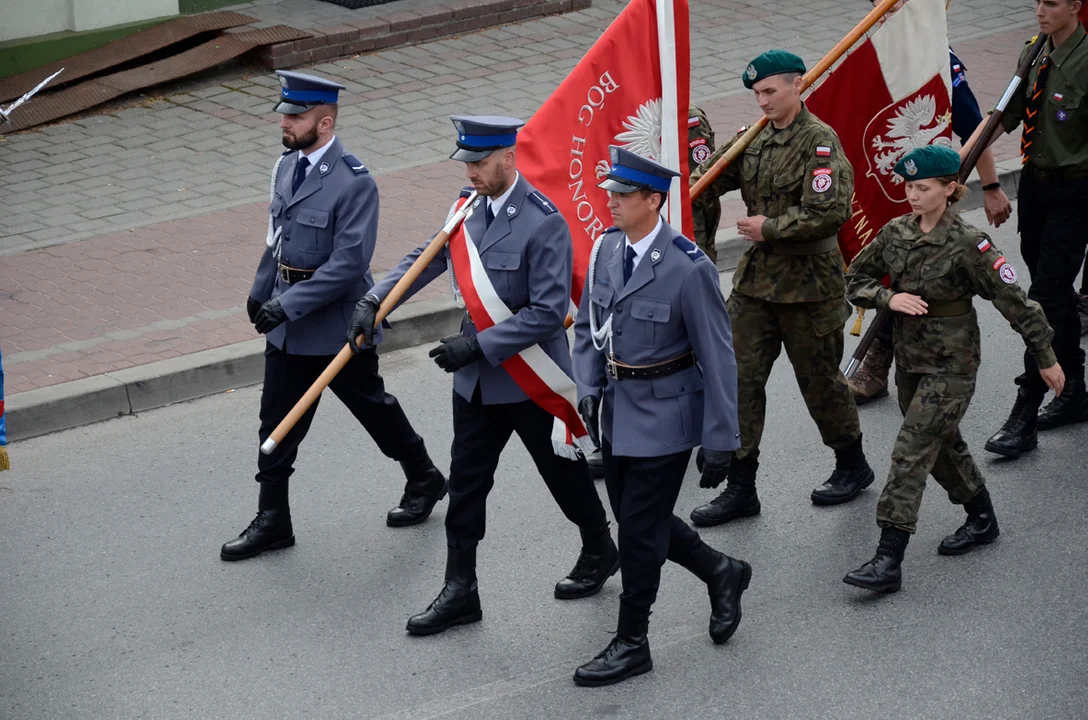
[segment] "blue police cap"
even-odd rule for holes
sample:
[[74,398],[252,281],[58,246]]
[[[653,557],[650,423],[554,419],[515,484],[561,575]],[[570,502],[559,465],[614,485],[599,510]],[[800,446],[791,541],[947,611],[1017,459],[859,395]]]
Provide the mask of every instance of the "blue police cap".
[[514,118],[498,116],[452,116],[451,119],[458,134],[456,144],[458,149],[450,155],[451,159],[466,162],[477,162],[485,158],[494,151],[503,148],[512,147],[516,144],[517,130],[524,125],[524,121]]
[[667,168],[657,163],[617,146],[609,146],[611,166],[606,179],[597,185],[601,188],[613,192],[627,194],[639,189],[645,189],[665,193],[669,192],[672,178],[681,176],[679,172]]
[[320,104],[336,104],[338,100],[338,92],[345,88],[341,84],[321,78],[292,71],[280,70],[275,72],[279,77],[281,85],[280,101],[273,110],[283,114],[301,114]]

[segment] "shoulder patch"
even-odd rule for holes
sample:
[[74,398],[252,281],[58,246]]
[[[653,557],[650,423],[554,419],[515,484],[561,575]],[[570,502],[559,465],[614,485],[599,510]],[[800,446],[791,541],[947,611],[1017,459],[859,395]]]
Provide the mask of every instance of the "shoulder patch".
[[353,155],[349,153],[344,153],[341,158],[355,174],[358,175],[368,174],[369,171],[361,161]]
[[699,247],[693,242],[682,235],[677,234],[673,239],[673,244],[684,252],[693,262],[708,258]]
[[460,192],[460,198],[466,198],[470,197],[475,187],[469,186],[464,188]]
[[982,235],[980,241],[976,245],[977,249],[980,253],[984,253],[989,250],[992,246],[990,239],[986,235]]
[[527,197],[547,215],[557,212],[556,207],[545,197],[538,191],[533,191],[527,194]]

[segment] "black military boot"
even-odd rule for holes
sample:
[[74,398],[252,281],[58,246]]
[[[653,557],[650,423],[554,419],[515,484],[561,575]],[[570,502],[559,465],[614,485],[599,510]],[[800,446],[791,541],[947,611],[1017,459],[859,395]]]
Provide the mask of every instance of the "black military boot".
[[570,573],[556,584],[554,594],[557,599],[575,599],[589,597],[599,592],[608,578],[615,574],[619,568],[619,552],[609,532],[609,525],[607,521],[601,526],[593,529],[579,528],[582,540],[582,549],[574,567]]
[[1038,410],[1044,398],[1043,394],[1027,390],[1021,387],[1018,391],[1016,400],[1009,416],[999,431],[989,438],[984,447],[988,451],[1006,457],[1015,458],[1037,447],[1037,422]]
[[631,677],[651,671],[653,665],[647,635],[649,611],[631,608],[621,602],[620,606],[617,633],[608,646],[592,660],[578,668],[574,675],[574,682],[581,686],[594,687],[615,684]]
[[989,544],[995,541],[1000,533],[996,517],[987,488],[983,486],[965,506],[967,517],[965,523],[952,534],[943,539],[939,545],[938,552],[943,555],[961,555],[969,552],[979,545]]
[[445,478],[430,459],[422,439],[419,439],[418,450],[400,462],[407,480],[399,506],[387,512],[387,525],[391,527],[400,527],[418,524],[427,520],[437,502],[447,494],[448,486]]
[[716,644],[725,643],[735,632],[741,619],[741,595],[748,587],[751,577],[751,566],[746,562],[732,558],[716,550],[704,542],[700,546],[689,569],[707,585],[711,603],[711,614],[709,624],[709,635]]
[[700,527],[716,526],[739,518],[758,515],[762,508],[756,492],[755,483],[758,461],[756,457],[750,456],[742,459],[734,458],[730,466],[726,488],[719,496],[707,504],[697,507],[691,512],[690,517],[693,524]]
[[604,467],[603,454],[598,450],[586,456],[587,465],[588,465],[591,477],[595,480],[603,479],[604,475]]
[[1086,390],[1084,380],[1077,380],[1066,385],[1062,393],[1037,413],[1037,428],[1041,431],[1052,429],[1068,424],[1078,423],[1088,421],[1088,394]]
[[859,433],[858,438],[847,448],[841,450],[835,449],[836,466],[830,477],[824,484],[812,491],[811,500],[814,504],[824,506],[836,505],[848,502],[856,497],[865,488],[872,484],[876,476],[867,462],[862,449],[862,437]]
[[843,579],[844,583],[876,592],[896,592],[901,588],[902,582],[901,563],[911,534],[898,528],[883,528],[877,550],[874,558],[856,570],[847,574]]
[[482,614],[475,571],[476,559],[476,549],[466,550],[457,550],[449,548],[444,587],[436,598],[424,612],[413,616],[408,620],[406,628],[408,633],[414,635],[430,635],[440,633],[454,626],[479,622],[482,618]]
[[248,527],[236,538],[225,543],[221,549],[221,559],[225,561],[237,561],[255,557],[266,551],[289,547],[295,544],[288,502],[288,482],[261,482],[258,513]]

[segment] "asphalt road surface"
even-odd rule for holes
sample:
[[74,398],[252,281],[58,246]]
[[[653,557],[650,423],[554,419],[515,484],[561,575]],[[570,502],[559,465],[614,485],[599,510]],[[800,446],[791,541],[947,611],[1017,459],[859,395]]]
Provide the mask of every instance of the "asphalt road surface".
[[[877,540],[875,505],[900,417],[891,398],[862,408],[865,447],[879,481],[852,504],[835,508],[812,507],[807,494],[829,474],[833,461],[805,410],[784,355],[773,372],[760,481],[763,515],[702,533],[706,541],[755,567],[740,629],[727,645],[714,647],[707,635],[708,600],[700,583],[680,568],[667,565],[650,625],[654,672],[608,689],[577,688],[570,675],[610,640],[617,612],[618,575],[592,600],[558,601],[551,588],[575,562],[579,535],[561,516],[516,438],[505,453],[488,509],[489,529],[478,559],[484,622],[425,639],[406,636],[403,622],[430,602],[442,586],[445,501],[423,527],[387,529],[383,513],[398,500],[403,477],[332,396],[326,397],[303,449],[291,491],[297,547],[236,564],[218,560],[219,545],[244,529],[255,511],[258,389],[250,388],[13,445],[16,469],[0,476],[0,718],[594,718],[1088,718],[1088,632],[1086,628],[1088,479],[1085,458],[1088,424],[1045,433],[1038,450],[1010,463],[981,450],[1011,408],[1022,343],[990,304],[977,301],[983,325],[984,358],[976,397],[961,428],[989,483],[1003,532],[998,543],[961,558],[940,557],[935,545],[964,518],[932,481],[906,558],[904,590],[879,598],[841,583],[842,575],[870,558]],[[428,360],[426,346],[384,355],[382,372],[442,467],[449,467],[451,381]],[[698,488],[694,465],[677,507],[682,516],[713,494]],[[1012,227],[995,232],[995,244],[1019,261]]]

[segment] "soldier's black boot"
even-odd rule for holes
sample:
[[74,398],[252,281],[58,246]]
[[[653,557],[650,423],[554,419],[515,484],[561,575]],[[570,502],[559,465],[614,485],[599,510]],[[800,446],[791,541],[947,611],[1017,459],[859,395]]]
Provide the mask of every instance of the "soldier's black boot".
[[952,534],[943,539],[939,545],[938,552],[943,555],[961,555],[969,552],[977,546],[993,543],[1000,533],[996,517],[987,488],[983,486],[965,506],[967,517],[965,523]]
[[828,481],[811,492],[811,500],[814,504],[824,506],[836,505],[848,502],[856,497],[865,488],[872,484],[876,476],[867,462],[862,449],[862,437],[859,433],[858,438],[847,448],[841,450],[835,449],[836,466]]
[[1085,383],[1082,379],[1073,381],[1065,386],[1063,393],[1038,412],[1037,419],[1037,429],[1043,431],[1059,427],[1063,425],[1088,421],[1088,394],[1085,387]]
[[741,619],[741,595],[748,587],[751,577],[751,566],[746,562],[732,558],[716,550],[705,543],[701,543],[689,568],[698,577],[707,584],[711,605],[711,614],[709,624],[709,635],[716,644],[725,643],[735,632]]
[[476,548],[466,551],[449,548],[448,553],[444,588],[425,611],[409,618],[406,628],[408,633],[414,635],[430,635],[440,633],[454,626],[479,622],[482,618],[482,611],[478,593],[478,586],[475,572],[476,558]]
[[448,488],[445,478],[430,459],[422,439],[418,439],[418,450],[400,462],[406,477],[405,489],[398,507],[394,508],[387,513],[387,525],[393,527],[409,526],[424,522],[430,515],[436,503],[444,497]]
[[651,671],[653,665],[647,635],[649,611],[631,608],[621,602],[620,606],[617,633],[608,646],[593,659],[577,669],[574,675],[574,682],[581,686],[595,687],[618,683],[631,677]]
[[989,438],[984,447],[988,451],[1006,457],[1015,458],[1037,447],[1037,422],[1038,410],[1044,398],[1043,394],[1027,390],[1021,387],[1018,391],[1016,400],[1009,416],[999,431]]
[[261,482],[258,512],[251,524],[238,537],[227,542],[221,547],[221,559],[225,561],[237,561],[255,557],[266,551],[289,547],[295,544],[288,502],[288,482]]
[[609,525],[607,520],[601,527],[589,529],[579,528],[582,540],[582,549],[574,567],[570,573],[556,584],[554,594],[557,599],[575,599],[589,597],[599,592],[607,580],[619,570],[619,552],[609,532]]
[[586,456],[587,465],[588,465],[591,477],[595,480],[604,478],[604,467],[603,454],[598,450]]
[[758,464],[758,458],[750,456],[742,459],[734,458],[730,466],[726,488],[718,497],[708,503],[696,508],[689,515],[693,524],[700,527],[716,526],[739,518],[758,515],[762,508],[756,492],[755,481]]
[[847,574],[843,579],[845,583],[871,591],[891,593],[900,590],[902,583],[901,565],[906,547],[910,537],[908,532],[895,528],[883,528],[877,550],[873,559],[854,571]]

